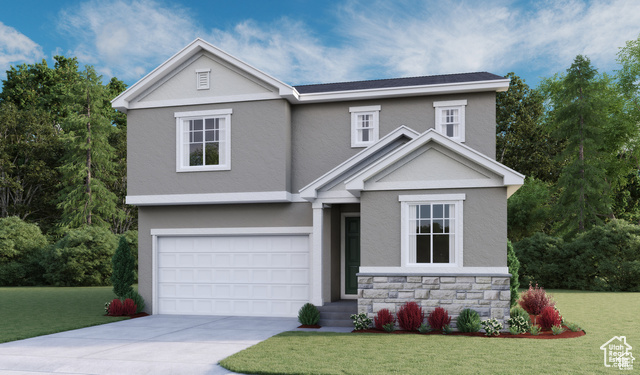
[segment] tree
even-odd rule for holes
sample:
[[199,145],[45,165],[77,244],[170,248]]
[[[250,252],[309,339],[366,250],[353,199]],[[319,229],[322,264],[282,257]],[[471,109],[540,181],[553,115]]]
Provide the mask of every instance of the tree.
[[552,228],[552,220],[551,209],[552,197],[550,184],[534,178],[527,177],[523,186],[508,199],[507,214],[507,219],[508,237],[512,242],[517,242],[538,232],[549,232]]
[[111,280],[113,285],[113,290],[116,296],[120,298],[128,295],[133,292],[132,284],[135,282],[135,275],[134,270],[135,260],[131,253],[128,242],[125,236],[120,236],[119,244],[112,259],[112,268],[113,272],[111,276]]
[[496,96],[496,121],[497,125],[496,154],[497,161],[527,176],[549,182],[555,182],[559,174],[559,163],[554,157],[562,148],[562,142],[550,136],[550,131],[541,120],[544,112],[543,97],[539,91],[530,89],[528,85],[519,77],[511,72],[506,75],[511,79],[509,89],[505,92],[499,92]]
[[559,194],[556,215],[562,218],[560,228],[566,236],[582,232],[612,216],[612,192],[624,183],[630,170],[627,156],[629,141],[634,133],[634,128],[624,114],[624,103],[613,82],[609,76],[599,74],[586,57],[578,55],[564,76],[557,76],[547,80],[542,84],[550,100],[548,120],[554,131],[554,136],[566,142],[560,158],[564,164],[557,185]]

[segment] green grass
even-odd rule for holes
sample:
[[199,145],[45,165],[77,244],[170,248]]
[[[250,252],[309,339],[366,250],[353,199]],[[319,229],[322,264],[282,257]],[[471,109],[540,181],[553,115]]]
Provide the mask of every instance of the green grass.
[[107,323],[125,319],[105,316],[104,303],[115,298],[111,287],[1,287],[0,292],[0,342],[6,342],[85,327]]
[[561,313],[567,321],[577,323],[588,333],[580,338],[547,340],[487,338],[480,337],[400,335],[304,332],[286,332],[276,336],[221,361],[222,366],[234,372],[257,374],[437,374],[551,374],[619,373],[618,369],[604,368],[604,356],[599,347],[614,336],[626,336],[635,358],[640,358],[640,293],[614,293],[550,290]]

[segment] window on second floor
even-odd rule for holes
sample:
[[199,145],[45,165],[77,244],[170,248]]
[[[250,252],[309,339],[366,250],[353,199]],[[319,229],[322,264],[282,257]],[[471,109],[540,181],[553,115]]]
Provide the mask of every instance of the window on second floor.
[[351,147],[366,147],[376,142],[379,136],[379,112],[382,106],[366,106],[362,107],[350,107],[349,110],[351,114]]
[[448,137],[459,142],[465,142],[465,108],[467,104],[467,100],[458,100],[456,101],[448,101],[434,102],[433,105],[435,109],[435,122],[436,130]]
[[231,109],[224,110],[218,110],[175,113],[177,130],[176,134],[177,142],[176,146],[177,152],[177,172],[195,171],[230,170],[230,125]]

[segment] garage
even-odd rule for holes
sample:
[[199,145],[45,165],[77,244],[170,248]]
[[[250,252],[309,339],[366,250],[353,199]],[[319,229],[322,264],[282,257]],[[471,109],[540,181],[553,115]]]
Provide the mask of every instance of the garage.
[[300,307],[309,300],[309,235],[214,235],[156,236],[155,301],[154,313],[170,314],[257,316],[296,316]]

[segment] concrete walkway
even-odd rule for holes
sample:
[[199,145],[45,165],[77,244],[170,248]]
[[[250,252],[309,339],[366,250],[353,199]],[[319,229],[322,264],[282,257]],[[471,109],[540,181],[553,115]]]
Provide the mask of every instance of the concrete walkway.
[[[283,331],[295,330],[299,324],[296,318],[267,318],[207,316],[178,316],[155,315],[23,340],[0,344],[0,374],[14,374],[18,375],[51,373],[62,374],[231,374],[227,370],[217,365],[218,361]],[[321,331],[347,332],[352,329],[322,328]]]

